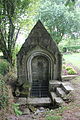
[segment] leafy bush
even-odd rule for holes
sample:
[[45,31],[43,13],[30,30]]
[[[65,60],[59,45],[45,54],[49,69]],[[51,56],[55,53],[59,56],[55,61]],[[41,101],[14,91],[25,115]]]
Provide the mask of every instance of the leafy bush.
[[66,46],[64,47],[63,48],[63,52],[66,52],[67,50],[70,51],[74,51],[80,49],[80,46]]
[[66,67],[67,73],[71,75],[77,74],[77,72],[71,67]]
[[68,71],[73,69],[73,68],[68,66],[69,67],[66,67],[67,72]]
[[0,75],[0,109],[3,108],[5,108],[7,106],[8,102],[8,92],[4,79],[2,75]]
[[68,74],[73,75],[78,73],[73,69],[72,69],[68,71]]
[[9,70],[10,65],[9,64],[5,59],[0,59],[0,74],[5,75]]

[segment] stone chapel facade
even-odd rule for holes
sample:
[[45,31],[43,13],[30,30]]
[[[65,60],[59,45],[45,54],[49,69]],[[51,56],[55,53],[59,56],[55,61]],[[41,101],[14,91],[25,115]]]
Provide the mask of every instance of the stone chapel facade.
[[62,57],[57,45],[45,28],[41,22],[39,20],[36,25],[33,28],[30,33],[28,37],[25,41],[20,50],[17,56],[17,71],[18,81],[19,85],[22,85],[26,83],[29,83],[30,86],[29,91],[29,97],[47,97],[49,94],[49,81],[52,80],[54,81],[55,80],[61,81],[61,75],[62,61]]

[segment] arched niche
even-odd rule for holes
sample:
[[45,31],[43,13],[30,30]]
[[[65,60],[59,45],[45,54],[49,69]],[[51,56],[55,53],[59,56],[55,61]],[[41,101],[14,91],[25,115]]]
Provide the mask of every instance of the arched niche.
[[47,97],[49,94],[48,95],[49,91],[49,80],[53,79],[52,78],[52,60],[49,55],[45,54],[47,53],[40,52],[36,52],[32,54],[28,59],[27,63],[28,77],[29,82],[31,87],[30,88],[30,97]]

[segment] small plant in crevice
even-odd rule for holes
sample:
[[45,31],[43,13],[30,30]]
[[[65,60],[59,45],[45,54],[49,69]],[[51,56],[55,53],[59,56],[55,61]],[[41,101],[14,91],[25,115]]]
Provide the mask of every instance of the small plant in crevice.
[[14,111],[14,112],[16,115],[17,116],[22,115],[22,111],[20,111],[19,106],[19,104],[15,103],[11,105],[13,106],[12,107]]

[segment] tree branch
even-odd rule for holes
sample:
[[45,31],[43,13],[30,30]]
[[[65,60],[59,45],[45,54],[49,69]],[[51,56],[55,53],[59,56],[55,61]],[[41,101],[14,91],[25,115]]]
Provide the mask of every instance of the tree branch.
[[7,49],[7,47],[4,36],[2,30],[0,28],[0,32],[1,38],[0,43],[2,46],[3,47]]
[[17,38],[18,38],[18,35],[20,31],[20,28],[19,28],[16,34],[14,41],[13,40],[14,44],[13,42],[13,48],[15,46]]

